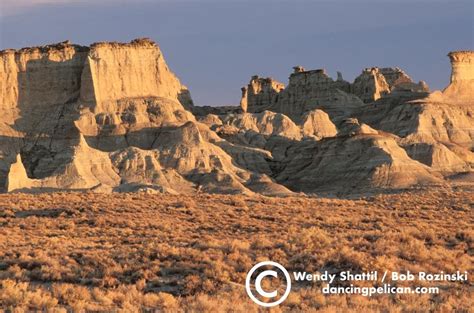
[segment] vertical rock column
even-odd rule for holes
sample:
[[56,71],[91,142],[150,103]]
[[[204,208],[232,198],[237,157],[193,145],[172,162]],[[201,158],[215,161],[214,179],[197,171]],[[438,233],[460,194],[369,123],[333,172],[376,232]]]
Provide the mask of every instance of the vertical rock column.
[[452,70],[450,85],[442,92],[449,102],[455,102],[461,104],[474,104],[474,51],[455,51],[448,54],[451,62]]
[[474,80],[474,51],[455,51],[448,54],[450,59],[452,67],[451,82],[452,83],[459,81],[465,81]]

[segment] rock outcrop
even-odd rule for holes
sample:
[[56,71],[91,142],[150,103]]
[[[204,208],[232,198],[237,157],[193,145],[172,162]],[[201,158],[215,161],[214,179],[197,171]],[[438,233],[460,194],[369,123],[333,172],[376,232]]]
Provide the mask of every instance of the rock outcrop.
[[399,68],[382,68],[374,67],[365,69],[363,71],[355,80],[351,87],[351,91],[361,99],[364,103],[370,103],[387,96],[404,92],[413,93],[420,93],[424,96],[429,92],[429,88],[425,81],[421,81],[418,83],[414,83],[410,77],[405,72]]
[[423,163],[440,172],[447,173],[465,172],[472,170],[474,155],[474,111],[473,107],[474,91],[471,60],[473,53],[464,51],[449,53],[453,69],[450,84],[443,92],[436,91],[425,97],[419,97],[419,93],[405,94],[378,100],[374,104],[363,107],[356,114],[361,120],[375,128],[401,136],[398,143],[405,148],[410,157]]
[[357,95],[362,101],[366,103],[375,101],[386,95],[390,93],[390,86],[381,71],[377,68],[368,68],[363,71],[355,80],[352,86],[353,93]]
[[474,51],[456,51],[448,53],[452,66],[452,72],[449,86],[443,91],[443,96],[457,103],[473,105],[474,101]]
[[420,184],[437,184],[443,180],[427,166],[410,158],[404,149],[398,145],[396,139],[392,136],[379,133],[366,125],[359,125],[357,121],[348,121],[349,123],[344,131],[336,138],[330,138],[319,143],[310,143],[295,145],[287,154],[287,158],[283,160],[285,167],[276,177],[278,182],[288,186],[292,186],[295,190],[310,193],[316,191],[321,193],[340,194],[355,192],[362,190],[372,192],[382,189],[398,189]]
[[189,92],[168,68],[157,45],[148,39],[139,39],[127,44],[117,43],[97,43],[87,47],[73,45],[68,42],[48,46],[1,52],[2,66],[0,76],[2,112],[6,114],[1,127],[2,133],[0,163],[2,188],[7,191],[91,190],[103,192],[126,191],[166,192],[170,193],[217,192],[253,194],[252,188],[266,194],[292,194],[289,190],[277,184],[262,172],[255,173],[246,168],[248,158],[237,167],[233,157],[251,156],[266,163],[262,156],[245,147],[236,146],[220,138],[204,124],[197,122],[193,114],[193,105]]
[[469,178],[474,166],[474,132],[472,52],[454,52],[449,54],[453,67],[450,85],[442,92],[429,93],[425,82],[415,83],[399,68],[368,68],[352,83],[345,81],[339,71],[335,81],[323,69],[307,71],[300,66],[295,67],[287,86],[272,79],[253,76],[248,86],[242,88],[241,107],[194,107],[189,91],[168,68],[158,45],[147,39],[138,39],[128,43],[97,43],[87,47],[64,42],[55,45],[0,51],[0,190],[9,192],[73,190],[104,192],[138,192],[188,194],[199,192],[253,194],[284,196],[295,192],[341,194],[405,188],[421,184],[446,184],[453,175],[462,173]]
[[[107,135],[113,136],[111,149],[119,148],[120,135],[124,133],[131,119],[139,123],[153,114],[134,114],[141,109],[146,110],[141,103],[147,99],[160,99],[168,104],[167,110],[179,107],[185,116],[184,108],[193,105],[188,91],[169,70],[158,47],[149,39],[137,39],[128,44],[112,43],[97,43],[89,47],[74,45],[67,41],[59,44],[15,50],[0,51],[0,89],[2,121],[2,141],[10,141],[20,137],[22,142],[2,151],[0,162],[0,169],[4,171],[1,177],[6,177],[8,165],[17,160],[16,154],[20,154],[27,173],[31,178],[38,179],[46,178],[54,174],[60,168],[67,166],[77,160],[77,153],[87,153],[84,149],[75,149],[89,145],[93,148],[107,150]],[[86,188],[90,187],[88,183],[70,185]],[[58,183],[57,188],[70,188],[66,185]],[[105,139],[97,145],[98,138]]]
[[280,136],[297,140],[301,138],[301,130],[293,121],[286,116],[280,113],[276,113],[269,111],[265,111],[260,113],[246,113],[239,115],[229,116],[224,119],[224,123],[246,131],[250,130],[256,133],[268,136]]
[[357,109],[363,106],[363,103],[370,103],[393,94],[407,93],[411,94],[416,93],[426,96],[429,90],[425,82],[414,83],[410,77],[399,68],[367,68],[355,80],[352,84],[344,80],[341,73],[337,72],[337,80],[333,79],[327,75],[324,69],[306,71],[302,66],[296,66],[289,79],[289,83],[287,87],[271,78],[261,78],[257,75],[253,76],[248,86],[242,88],[241,110],[256,113],[269,110],[285,114],[299,124],[307,113],[315,109],[321,109],[328,113],[334,120],[339,121],[350,116]]
[[261,78],[257,75],[252,76],[251,80],[247,87],[242,87],[242,95],[240,105],[243,111],[253,113],[257,112],[261,112],[265,110],[278,101],[278,97],[280,92],[285,88],[284,84],[270,78]]
[[321,110],[317,109],[306,113],[303,119],[302,127],[303,135],[313,137],[318,140],[324,138],[329,137],[333,137],[337,135],[337,129],[333,122],[330,119],[328,114]]
[[85,65],[82,77],[80,100],[86,104],[91,102],[104,111],[110,103],[114,104],[118,100],[126,98],[153,97],[160,97],[177,101],[187,108],[192,107],[192,101],[188,90],[169,69],[158,46],[153,42],[147,39],[137,39],[128,44],[116,43],[96,43],[91,45]]
[[261,78],[257,76],[253,76],[248,86],[243,88],[243,92],[241,102],[242,109],[248,112],[257,113],[266,110],[282,113],[288,116],[298,123],[302,121],[303,117],[306,113],[315,109],[322,109],[335,118],[342,116],[348,116],[353,109],[362,104],[359,98],[348,93],[350,90],[350,84],[342,79],[341,74],[336,81],[329,77],[323,69],[313,70],[307,71],[300,66],[296,66],[293,73],[290,75],[288,87],[284,88],[284,85],[270,78]]

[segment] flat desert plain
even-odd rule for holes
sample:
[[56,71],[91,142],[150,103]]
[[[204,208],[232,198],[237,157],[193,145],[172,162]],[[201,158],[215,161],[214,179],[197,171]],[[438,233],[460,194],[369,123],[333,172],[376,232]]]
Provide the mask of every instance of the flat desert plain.
[[[468,186],[421,188],[393,194],[385,194],[354,199],[334,199],[302,196],[281,198],[199,194],[195,196],[180,196],[137,193],[107,195],[90,193],[0,194],[0,307],[16,312],[36,310],[49,310],[54,312],[81,311],[105,312],[109,311],[224,312],[256,312],[269,310],[252,303],[244,289],[246,273],[257,262],[270,259],[284,265],[289,270],[316,272],[323,270],[360,272],[369,271],[452,272],[473,270],[474,237],[473,224],[474,189]],[[411,295],[401,294],[366,297],[359,295],[323,295],[321,282],[294,284],[292,292],[282,305],[270,309],[271,312],[302,311],[340,312],[349,311],[381,312],[419,312],[423,311],[468,312],[474,307],[472,282],[416,282],[392,283],[398,285],[438,286],[440,290],[438,294]],[[371,282],[358,282],[370,286]]]

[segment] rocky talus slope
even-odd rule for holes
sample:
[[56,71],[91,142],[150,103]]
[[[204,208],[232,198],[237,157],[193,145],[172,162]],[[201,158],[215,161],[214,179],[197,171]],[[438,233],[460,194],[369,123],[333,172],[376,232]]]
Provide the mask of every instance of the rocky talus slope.
[[405,188],[421,184],[446,184],[453,180],[472,181],[474,161],[473,52],[466,51],[450,53],[453,70],[450,85],[443,91],[430,93],[425,82],[414,83],[408,75],[399,68],[368,68],[352,83],[345,81],[340,73],[335,81],[322,70],[307,70],[296,66],[287,86],[272,79],[253,76],[248,86],[242,88],[241,107],[194,107],[189,91],[168,68],[159,47],[149,39],[138,39],[128,43],[95,43],[88,47],[65,42],[53,45],[0,51],[0,189],[5,192],[22,191],[93,190],[99,192],[124,192],[135,191],[189,194],[200,192],[245,194],[290,195],[295,192],[341,194]]

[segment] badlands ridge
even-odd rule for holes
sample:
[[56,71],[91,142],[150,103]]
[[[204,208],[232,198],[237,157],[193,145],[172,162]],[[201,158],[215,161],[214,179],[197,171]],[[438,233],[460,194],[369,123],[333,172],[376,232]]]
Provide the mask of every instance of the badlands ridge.
[[197,192],[287,195],[297,192],[337,195],[409,188],[414,186],[448,184],[454,181],[468,183],[474,181],[474,51],[451,52],[452,73],[450,85],[443,91],[430,92],[426,82],[415,82],[400,68],[367,68],[352,83],[345,81],[340,73],[333,79],[322,69],[308,71],[299,66],[295,67],[287,85],[269,78],[253,76],[247,86],[243,87],[240,107],[194,107],[189,91],[169,69],[158,46],[148,39],[138,39],[128,43],[96,43],[86,47],[64,42],[55,45],[0,51],[0,189],[5,192],[24,191],[92,190],[98,192],[121,192],[136,191],[192,194]]

